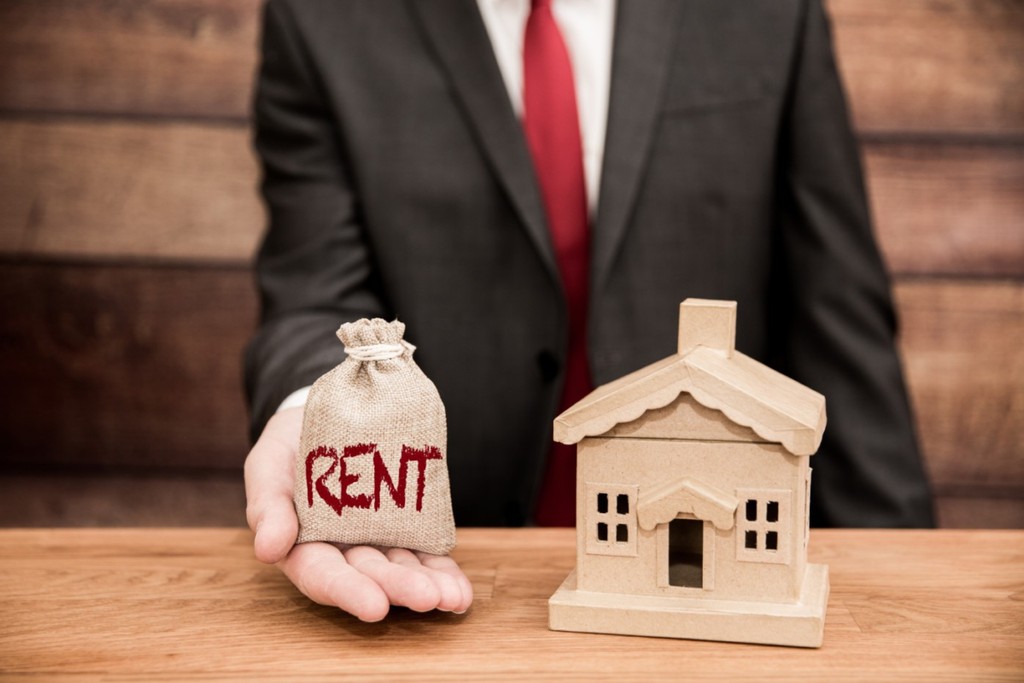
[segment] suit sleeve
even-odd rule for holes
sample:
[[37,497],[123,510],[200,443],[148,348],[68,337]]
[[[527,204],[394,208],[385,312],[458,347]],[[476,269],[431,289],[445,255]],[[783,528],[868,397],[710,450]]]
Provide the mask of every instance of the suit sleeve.
[[265,7],[259,72],[254,102],[255,146],[262,168],[262,193],[270,223],[256,259],[256,277],[261,300],[261,324],[247,350],[245,361],[246,388],[252,415],[252,438],[256,438],[281,401],[293,391],[309,384],[344,359],[343,347],[334,335],[341,322],[367,317],[388,317],[374,275],[372,257],[360,217],[360,206],[338,126],[333,119],[316,70],[287,5],[273,0]]
[[783,371],[826,395],[828,422],[821,448],[813,458],[812,520],[818,526],[923,527],[934,525],[930,490],[923,469],[899,358],[895,346],[896,324],[889,279],[874,239],[864,188],[857,144],[850,127],[842,89],[833,58],[828,21],[818,0],[808,1],[801,42],[796,55],[780,151],[778,247],[773,325],[785,333],[776,335],[774,352]]

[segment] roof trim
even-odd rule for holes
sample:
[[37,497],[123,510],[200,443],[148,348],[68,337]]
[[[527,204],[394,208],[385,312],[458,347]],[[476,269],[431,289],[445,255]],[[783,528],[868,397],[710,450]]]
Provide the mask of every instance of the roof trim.
[[688,393],[703,406],[720,411],[735,424],[749,428],[766,441],[780,444],[795,456],[812,455],[819,446],[826,422],[824,396],[736,351],[727,354],[707,347],[698,347],[683,356],[673,355],[599,388],[556,418],[554,424],[554,439],[569,444],[606,433],[616,425],[638,419],[648,411],[667,406],[683,392]]
[[689,513],[700,519],[710,521],[720,530],[727,530],[733,527],[736,510],[739,502],[737,498],[717,488],[685,478],[645,489],[640,495],[637,508],[638,522],[642,529],[649,531],[676,518],[681,513]]

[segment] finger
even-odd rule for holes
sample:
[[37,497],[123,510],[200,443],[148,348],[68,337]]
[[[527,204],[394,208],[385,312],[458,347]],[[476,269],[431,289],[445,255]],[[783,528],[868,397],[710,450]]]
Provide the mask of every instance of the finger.
[[382,588],[373,580],[348,563],[340,550],[326,543],[304,543],[295,546],[285,559],[278,564],[283,572],[302,593],[318,604],[335,606],[367,622],[379,621],[387,615],[390,605],[388,597]]
[[462,591],[455,578],[447,573],[435,570],[425,565],[421,562],[419,554],[403,548],[392,548],[385,552],[386,557],[393,563],[419,572],[427,577],[432,582],[439,592],[439,599],[435,609],[449,612],[459,608],[462,602]]
[[451,607],[451,611],[460,614],[469,609],[473,599],[473,588],[471,583],[454,559],[449,556],[441,556],[418,552],[416,554],[422,565],[451,578],[459,588],[459,600]]
[[377,583],[388,597],[391,604],[405,606],[415,611],[424,612],[436,608],[441,600],[440,592],[434,582],[421,571],[411,567],[393,563],[379,550],[366,546],[356,546],[344,552],[346,559],[350,565]]

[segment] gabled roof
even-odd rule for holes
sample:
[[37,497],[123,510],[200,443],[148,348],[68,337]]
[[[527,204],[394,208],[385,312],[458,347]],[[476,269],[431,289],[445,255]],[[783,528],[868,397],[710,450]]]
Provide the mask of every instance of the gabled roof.
[[735,303],[688,299],[680,307],[680,352],[598,388],[554,420],[554,439],[570,445],[588,437],[604,434],[618,424],[636,420],[647,412],[670,404],[682,393],[688,393],[703,406],[720,411],[735,424],[749,428],[766,441],[779,443],[794,455],[811,455],[818,449],[825,426],[825,400],[822,395],[745,355],[734,350]]

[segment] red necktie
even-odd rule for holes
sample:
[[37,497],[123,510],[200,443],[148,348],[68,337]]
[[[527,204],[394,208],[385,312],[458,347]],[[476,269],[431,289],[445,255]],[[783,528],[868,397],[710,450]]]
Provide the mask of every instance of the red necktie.
[[[524,76],[523,91],[525,133],[537,175],[568,309],[569,343],[564,386],[559,412],[565,410],[586,395],[590,389],[585,340],[588,288],[589,240],[586,192],[581,141],[571,62],[564,42],[551,10],[551,0],[534,0],[525,31],[523,55]],[[536,523],[551,526],[570,526],[575,524],[575,446],[554,444],[547,466],[547,470],[536,512]]]

